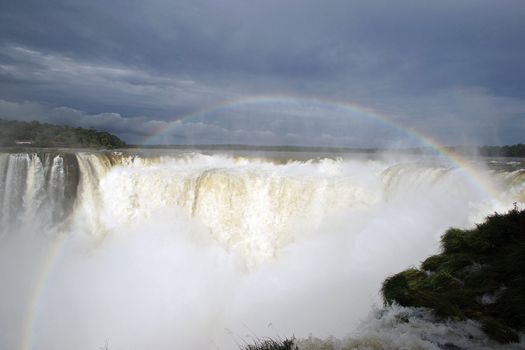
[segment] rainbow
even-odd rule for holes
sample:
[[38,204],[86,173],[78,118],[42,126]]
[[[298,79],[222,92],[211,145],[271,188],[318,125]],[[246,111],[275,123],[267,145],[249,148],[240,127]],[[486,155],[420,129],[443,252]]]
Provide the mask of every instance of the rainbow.
[[392,116],[386,114],[361,105],[356,103],[351,103],[315,97],[299,97],[283,95],[274,96],[263,95],[259,96],[251,96],[228,100],[222,102],[213,106],[200,109],[194,112],[180,116],[173,121],[162,124],[149,135],[143,139],[142,144],[163,144],[159,141],[162,136],[168,135],[178,127],[185,123],[190,123],[199,118],[206,117],[212,118],[220,112],[225,112],[238,110],[244,107],[251,106],[262,108],[288,106],[306,106],[318,108],[319,110],[340,112],[349,115],[358,115],[366,118],[370,120],[377,121],[386,126],[410,136],[415,136],[419,141],[423,141],[425,137],[411,128],[393,120]]
[[351,115],[358,115],[380,123],[397,131],[418,142],[421,146],[430,148],[437,154],[449,161],[452,167],[456,168],[463,173],[465,177],[470,179],[478,189],[492,197],[498,196],[499,191],[481,172],[473,163],[440,143],[434,138],[398,121],[393,116],[356,103],[316,97],[303,97],[284,95],[258,95],[228,100],[208,108],[204,108],[192,113],[184,115],[171,122],[167,122],[157,129],[147,137],[143,139],[143,144],[155,144],[155,141],[160,139],[185,123],[204,116],[213,117],[215,113],[233,111],[248,106],[266,107],[302,105],[315,107],[321,110],[342,112]]
[[42,295],[46,289],[46,285],[48,278],[56,263],[68,236],[63,233],[58,233],[55,239],[50,243],[49,252],[41,265],[39,274],[34,286],[32,294],[29,301],[27,314],[23,326],[20,347],[21,350],[27,350],[32,349],[33,329],[38,317],[40,301]]
[[[452,166],[471,182],[477,189],[490,198],[498,197],[499,191],[481,172],[474,164],[463,157],[450,151],[434,139],[398,122],[393,121],[391,117],[385,114],[357,104],[316,98],[302,98],[283,96],[254,96],[224,102],[218,105],[186,115],[176,121],[166,123],[143,141],[146,145],[164,134],[169,134],[172,129],[189,120],[206,115],[211,115],[218,111],[226,111],[248,105],[257,105],[266,106],[270,105],[303,104],[349,113],[358,113],[400,131],[420,141],[422,145],[432,148],[438,154],[442,156],[450,162]],[[64,245],[67,240],[65,234],[60,234],[50,248],[44,264],[42,264],[29,304],[23,327],[23,333],[20,346],[20,350],[29,350],[33,348],[33,333],[35,324],[38,318],[40,299],[45,291],[48,278],[56,263]]]

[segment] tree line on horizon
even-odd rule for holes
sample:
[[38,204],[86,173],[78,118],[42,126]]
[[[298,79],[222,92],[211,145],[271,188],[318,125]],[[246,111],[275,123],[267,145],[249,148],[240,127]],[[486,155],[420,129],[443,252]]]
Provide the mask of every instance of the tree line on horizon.
[[[374,148],[358,149],[343,147],[317,147],[295,146],[266,146],[242,145],[128,145],[118,137],[106,131],[102,131],[91,128],[74,127],[66,125],[57,125],[35,121],[30,122],[0,119],[0,146],[68,147],[107,148],[111,149],[128,147],[139,148],[183,148],[187,147],[223,149],[285,150],[292,151],[360,152],[373,153],[383,150]],[[478,154],[482,156],[509,157],[525,157],[525,144],[519,144],[500,146],[456,146],[446,147],[446,149],[462,154]],[[401,149],[389,151],[425,154],[432,150],[424,148],[411,148],[406,150]]]
[[490,157],[525,157],[525,144],[520,144],[497,146],[459,146],[445,147],[445,149],[456,153],[468,155],[478,155]]
[[488,156],[495,156],[518,157],[525,157],[525,144],[520,144],[501,146],[484,146],[480,147],[480,151],[481,155]]
[[41,123],[37,121],[26,122],[0,119],[0,146],[23,146],[46,147],[76,147],[99,148],[121,148],[127,146],[125,142],[116,136],[106,131],[100,131],[93,128],[86,129],[86,128],[56,125],[47,123]]

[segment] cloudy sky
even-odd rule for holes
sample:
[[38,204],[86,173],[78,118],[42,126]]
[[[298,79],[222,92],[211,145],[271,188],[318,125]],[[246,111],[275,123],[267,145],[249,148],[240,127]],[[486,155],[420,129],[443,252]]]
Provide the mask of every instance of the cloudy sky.
[[329,145],[361,147],[411,144],[420,134],[446,144],[511,144],[525,141],[525,2],[521,0],[360,1],[356,0],[149,0],[66,0],[3,0],[0,5],[0,118],[43,121],[104,129],[113,132],[131,143],[227,143]]

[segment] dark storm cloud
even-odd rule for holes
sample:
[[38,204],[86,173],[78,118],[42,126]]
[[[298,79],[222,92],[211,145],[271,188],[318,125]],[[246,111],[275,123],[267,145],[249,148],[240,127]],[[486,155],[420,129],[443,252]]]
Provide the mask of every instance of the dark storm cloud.
[[[87,115],[101,115],[116,113],[124,119],[138,117],[155,122],[172,121],[226,101],[252,95],[271,95],[314,96],[345,101],[355,101],[391,115],[392,120],[433,135],[444,142],[453,143],[468,141],[491,143],[521,142],[519,130],[524,132],[523,123],[515,123],[525,118],[525,20],[525,3],[521,1],[316,1],[257,1],[235,0],[211,1],[196,0],[178,1],[34,1],[3,1],[0,15],[0,99],[20,105],[27,101],[56,108],[61,106],[78,110]],[[134,135],[138,130],[122,128],[121,134]],[[334,122],[331,134],[336,137],[341,128]],[[276,130],[252,130],[263,134]],[[274,117],[279,120],[281,113],[277,110]]]

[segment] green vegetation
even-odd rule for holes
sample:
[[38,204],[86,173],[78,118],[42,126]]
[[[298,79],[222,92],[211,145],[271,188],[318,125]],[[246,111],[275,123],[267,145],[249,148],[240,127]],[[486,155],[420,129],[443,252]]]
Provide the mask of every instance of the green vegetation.
[[429,257],[422,263],[420,268],[411,268],[388,278],[383,282],[382,291],[385,304],[397,303],[404,306],[425,307],[432,309],[435,315],[441,319],[463,320],[468,318],[480,321],[483,331],[491,338],[502,343],[520,342],[517,332],[525,330],[525,210],[520,211],[516,207],[505,214],[495,214],[487,218],[485,222],[470,230],[450,229],[441,237],[442,253]]
[[126,143],[116,136],[109,133],[92,129],[76,128],[68,126],[61,126],[44,123],[40,123],[36,121],[29,122],[13,121],[8,121],[0,119],[0,146],[22,146],[45,147],[78,147],[101,148],[119,148],[126,147]]
[[460,146],[446,147],[447,150],[460,154],[467,155],[473,155],[478,154],[482,156],[495,157],[525,157],[525,144],[513,144],[515,145],[495,146]]
[[494,156],[517,157],[525,157],[525,144],[514,144],[516,145],[498,146],[484,146],[480,148],[480,154],[486,156]]
[[270,338],[266,339],[258,339],[252,344],[246,346],[241,349],[246,350],[298,350],[298,348],[295,344],[295,339],[291,338],[282,340],[280,339],[273,339]]

